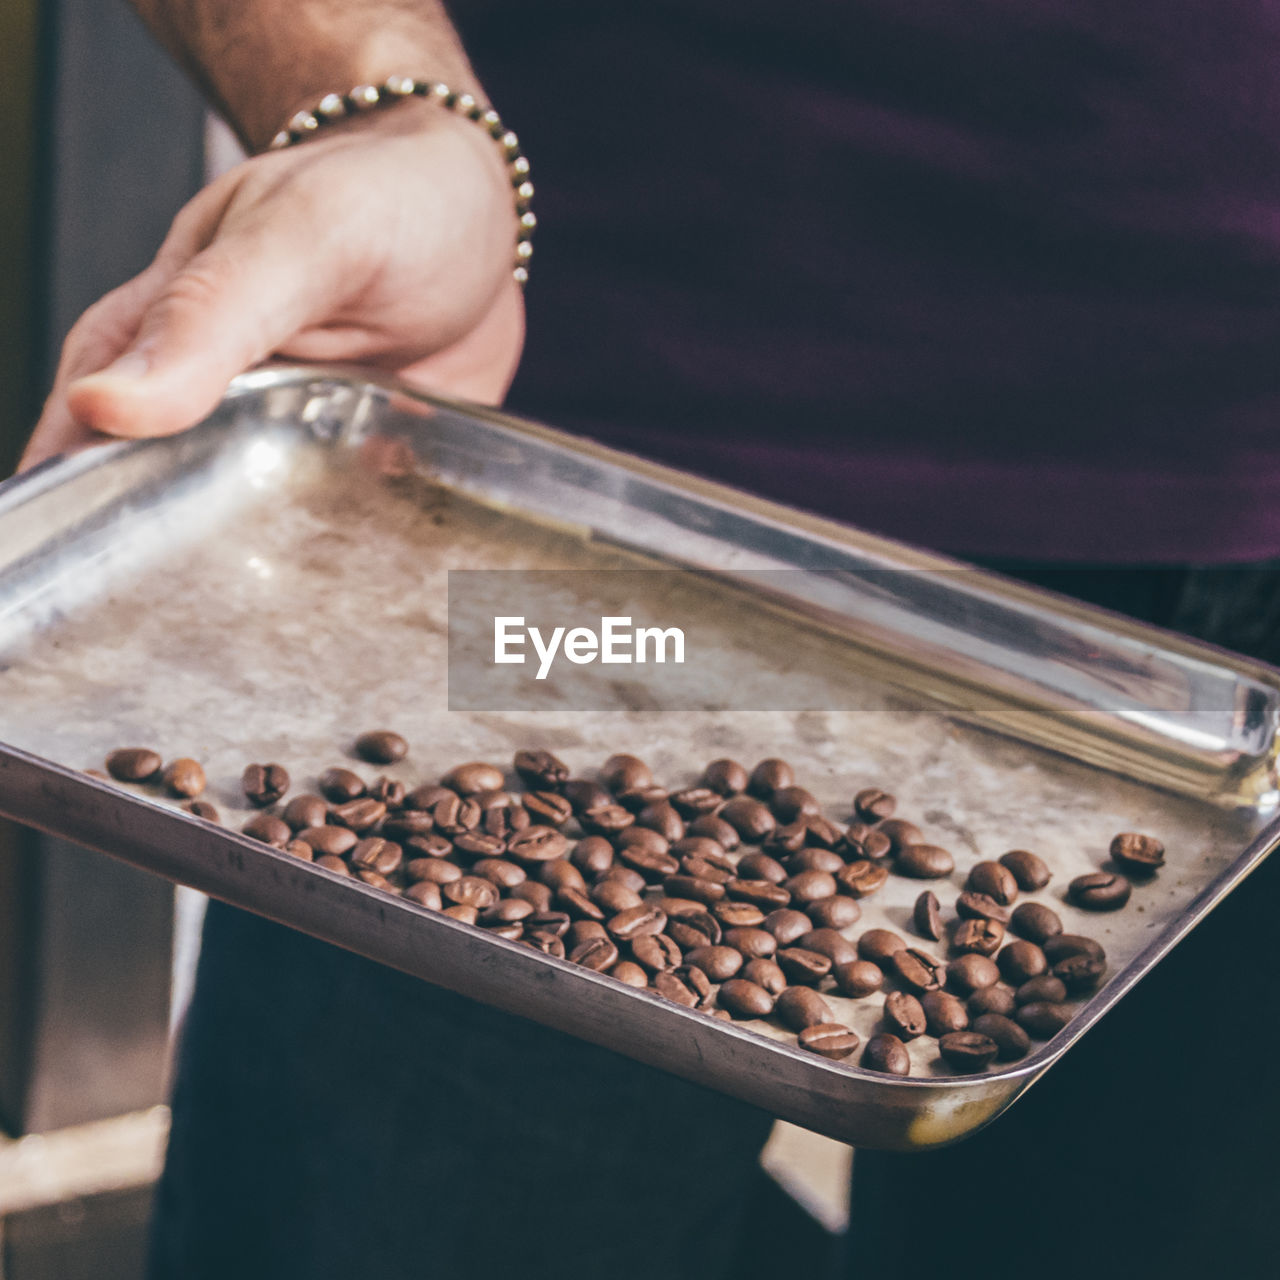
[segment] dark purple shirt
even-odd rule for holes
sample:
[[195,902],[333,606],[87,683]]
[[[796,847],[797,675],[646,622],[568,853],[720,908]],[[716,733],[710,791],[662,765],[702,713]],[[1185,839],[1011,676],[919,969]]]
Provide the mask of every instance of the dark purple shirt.
[[512,408],[865,527],[961,553],[1090,561],[1218,561],[1280,555],[1280,5],[1273,0],[880,0],[870,2],[681,0],[626,5],[476,0],[456,8],[481,79],[529,148],[540,223],[529,291],[529,341]]

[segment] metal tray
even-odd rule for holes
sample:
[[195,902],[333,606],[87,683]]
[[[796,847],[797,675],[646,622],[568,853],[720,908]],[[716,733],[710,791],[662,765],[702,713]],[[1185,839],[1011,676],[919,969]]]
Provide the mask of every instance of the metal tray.
[[[796,1123],[858,1145],[910,1150],[951,1142],[990,1120],[1049,1067],[1280,840],[1275,769],[1280,673],[1261,665],[487,410],[442,403],[347,370],[270,368],[239,379],[210,421],[175,439],[106,445],[0,487],[0,811],[408,972],[750,1101]],[[709,757],[785,755],[834,817],[847,817],[851,792],[874,782],[895,790],[903,812],[957,854],[953,883],[936,886],[945,904],[974,861],[1016,846],[1038,849],[1056,872],[1043,894],[1072,930],[1096,935],[1109,951],[1108,979],[1063,1033],[1018,1064],[966,1078],[946,1074],[930,1042],[912,1045],[915,1078],[890,1078],[801,1051],[787,1033],[762,1023],[725,1024],[273,851],[234,832],[247,815],[236,782],[247,760],[283,760],[301,788],[342,755],[357,730],[393,724],[415,744],[408,760],[388,771],[417,783],[466,758],[508,762],[515,746],[546,745],[585,775],[615,749],[643,754],[666,783],[687,783]],[[446,692],[446,570],[606,567],[679,569],[726,627],[748,618],[751,643],[726,647],[723,705],[801,709],[645,711],[621,684],[612,709],[451,712]],[[202,822],[153,795],[86,777],[112,747],[142,743],[203,760],[227,830]],[[1168,866],[1117,915],[1087,917],[1062,900],[1068,879],[1098,866],[1115,831],[1155,833],[1169,848]],[[919,884],[892,877],[856,926],[905,928]],[[881,1000],[830,1000],[864,1040],[875,1030]]]

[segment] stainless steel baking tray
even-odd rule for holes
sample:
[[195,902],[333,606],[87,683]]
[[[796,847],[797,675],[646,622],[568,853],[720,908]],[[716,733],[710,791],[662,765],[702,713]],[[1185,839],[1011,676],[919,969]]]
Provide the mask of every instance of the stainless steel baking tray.
[[[859,1145],[915,1149],[952,1141],[991,1119],[1052,1064],[1279,841],[1275,765],[1280,672],[487,410],[451,405],[349,371],[275,368],[240,378],[210,421],[176,439],[107,445],[0,486],[0,811],[406,971],[748,1100],[794,1122]],[[394,774],[418,782],[465,758],[508,762],[516,745],[546,745],[585,774],[616,748],[643,754],[667,782],[684,783],[712,756],[785,755],[834,816],[847,816],[850,792],[873,781],[895,790],[903,810],[958,856],[952,893],[974,861],[1018,846],[1039,849],[1056,871],[1042,898],[1108,948],[1110,977],[1065,1031],[1022,1063],[969,1078],[946,1075],[930,1042],[912,1046],[916,1079],[888,1078],[810,1055],[767,1024],[726,1024],[418,908],[186,815],[170,802],[85,776],[114,746],[144,743],[205,762],[212,798],[235,828],[246,815],[236,782],[247,760],[284,760],[301,787],[341,757],[355,730],[394,724],[415,746]],[[771,707],[779,680],[810,691],[805,710],[644,711],[624,685],[610,710],[450,711],[445,687],[447,570],[662,566],[690,575],[713,618],[748,629],[762,644],[726,646],[726,704]],[[1118,915],[1086,917],[1061,900],[1068,879],[1098,866],[1113,833],[1131,829],[1157,834],[1169,848],[1169,866]],[[857,927],[904,927],[919,884],[892,877]],[[830,1000],[864,1040],[874,1031],[881,1001]]]

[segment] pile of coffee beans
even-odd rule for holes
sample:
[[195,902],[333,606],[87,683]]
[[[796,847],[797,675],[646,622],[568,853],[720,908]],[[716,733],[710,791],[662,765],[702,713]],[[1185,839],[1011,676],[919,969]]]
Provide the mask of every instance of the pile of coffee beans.
[[[1022,1057],[1068,1024],[1072,999],[1095,991],[1107,969],[1104,949],[1088,937],[1066,934],[1055,910],[1040,902],[1018,899],[1050,884],[1050,868],[1033,852],[1018,849],[972,867],[950,917],[928,888],[915,901],[912,929],[926,943],[943,944],[945,957],[882,927],[855,932],[865,900],[894,876],[941,881],[955,870],[954,856],[896,813],[895,797],[878,787],[856,793],[847,823],[831,821],[785,760],[766,758],[750,770],[730,758],[710,761],[697,784],[669,790],[635,755],[611,755],[594,779],[578,778],[550,751],[518,750],[509,771],[483,761],[459,764],[437,780],[412,787],[385,775],[370,781],[342,763],[323,771],[314,791],[292,792],[289,770],[278,762],[251,762],[240,778],[244,801],[258,811],[242,828],[246,834],[309,862],[505,938],[724,1019],[772,1019],[796,1034],[800,1047],[829,1059],[849,1059],[860,1047],[858,1035],[839,1021],[824,994],[882,1001],[882,1029],[863,1046],[861,1065],[887,1074],[910,1074],[907,1041],[934,1036],[944,1068],[967,1073]],[[1163,846],[1149,836],[1125,832],[1110,845],[1115,867],[1074,879],[1067,897],[1085,910],[1113,910],[1129,899],[1129,874],[1150,875],[1163,861]],[[172,796],[190,799],[204,791],[204,771],[191,759],[165,765],[154,750],[127,747],[108,756],[107,771],[116,780],[164,786]],[[353,753],[368,764],[389,766],[406,758],[409,744],[396,733],[378,729],[358,736]],[[193,798],[187,810],[204,820],[219,820],[211,804]]]

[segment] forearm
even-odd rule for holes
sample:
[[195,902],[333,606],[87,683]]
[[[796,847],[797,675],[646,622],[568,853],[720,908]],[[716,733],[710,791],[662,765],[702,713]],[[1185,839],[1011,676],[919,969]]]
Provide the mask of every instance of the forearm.
[[135,8],[165,46],[188,69],[250,150],[260,150],[294,111],[314,104],[325,92],[341,91],[361,83],[377,83],[396,73],[441,80],[468,92],[478,92],[477,82],[442,3],[431,0],[132,0]]

